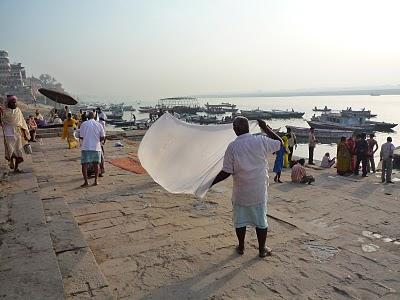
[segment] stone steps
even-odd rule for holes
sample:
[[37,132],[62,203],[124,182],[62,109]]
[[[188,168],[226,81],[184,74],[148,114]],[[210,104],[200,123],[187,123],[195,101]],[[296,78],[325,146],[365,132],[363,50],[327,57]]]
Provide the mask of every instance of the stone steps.
[[32,172],[32,161],[30,156],[26,156],[23,165],[25,172],[21,174],[10,174],[5,180],[9,182],[10,189],[6,191],[7,203],[9,204],[8,229],[0,232],[0,298],[5,299],[65,299],[62,279],[48,226],[46,222],[42,202],[39,196],[37,179]]
[[38,128],[37,131],[37,138],[47,138],[56,137],[60,137],[62,133],[62,129],[60,128]]
[[56,194],[57,186],[54,179],[47,174],[43,173],[43,164],[46,164],[45,155],[41,150],[40,145],[34,144],[34,171],[38,172],[39,194],[43,203],[44,210],[52,241],[54,250],[58,263],[63,282],[64,292],[67,299],[84,299],[88,298],[99,299],[113,299],[107,280],[101,271],[90,248],[84,238],[76,221],[63,197]]

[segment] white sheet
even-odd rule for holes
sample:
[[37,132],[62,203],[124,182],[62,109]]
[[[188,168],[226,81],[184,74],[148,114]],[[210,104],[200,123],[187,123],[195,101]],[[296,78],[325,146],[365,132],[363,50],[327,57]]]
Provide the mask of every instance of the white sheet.
[[[166,112],[162,117],[157,120],[150,128],[145,135],[139,147],[138,155],[141,163],[144,168],[153,179],[156,182],[168,191],[172,193],[186,193],[195,195],[201,198],[205,196],[213,180],[222,168],[223,158],[226,148],[236,137],[231,124],[215,125],[196,125],[187,123],[179,120]],[[250,122],[250,133],[260,132],[257,122]]]

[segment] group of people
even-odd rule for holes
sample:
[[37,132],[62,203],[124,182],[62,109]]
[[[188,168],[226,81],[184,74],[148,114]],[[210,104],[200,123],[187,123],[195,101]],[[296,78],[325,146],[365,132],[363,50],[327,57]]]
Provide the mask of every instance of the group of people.
[[[375,173],[376,169],[374,157],[379,148],[378,142],[374,139],[374,134],[370,134],[369,139],[366,139],[366,133],[358,134],[354,140],[353,137],[348,138],[342,137],[337,148],[337,164],[336,162],[337,173],[342,176],[348,175],[350,174],[359,175],[360,163],[362,167],[362,176],[367,177],[369,172]],[[393,183],[391,179],[393,163],[393,157],[395,148],[392,142],[392,138],[387,136],[387,141],[381,146],[380,155],[380,160],[382,163],[382,170],[381,181],[387,183]]]
[[292,168],[292,172],[291,176],[292,182],[297,183],[306,183],[310,184],[315,181],[314,176],[308,175],[304,166],[305,164],[305,160],[301,159],[297,161],[292,161],[293,152],[297,147],[297,142],[296,135],[292,131],[290,127],[287,127],[287,132],[282,138],[282,144],[279,150],[274,153],[276,156],[273,171],[276,174],[274,178],[274,182],[282,183],[281,179],[281,175],[283,168]]

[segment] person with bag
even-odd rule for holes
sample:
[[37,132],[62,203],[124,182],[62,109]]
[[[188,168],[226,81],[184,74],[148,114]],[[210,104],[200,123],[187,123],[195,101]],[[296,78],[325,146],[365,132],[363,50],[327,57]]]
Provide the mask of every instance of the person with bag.
[[3,130],[5,149],[5,158],[9,163],[9,167],[14,170],[14,172],[18,173],[23,172],[19,169],[19,165],[24,161],[23,156],[24,146],[29,145],[27,141],[29,141],[30,137],[29,130],[27,124],[19,107],[17,107],[17,97],[13,95],[7,95],[4,101],[4,107],[0,107],[1,123],[0,121]]

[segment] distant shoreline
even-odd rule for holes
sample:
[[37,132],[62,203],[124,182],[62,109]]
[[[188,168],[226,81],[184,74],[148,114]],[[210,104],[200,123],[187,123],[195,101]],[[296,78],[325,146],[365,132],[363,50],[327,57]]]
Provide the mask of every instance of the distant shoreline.
[[309,91],[301,92],[297,91],[289,92],[278,92],[240,93],[214,94],[205,94],[193,95],[194,97],[203,98],[228,98],[251,97],[288,97],[311,96],[345,96],[368,95],[372,96],[395,95],[400,95],[400,89],[376,89],[372,90],[350,90],[328,91]]

